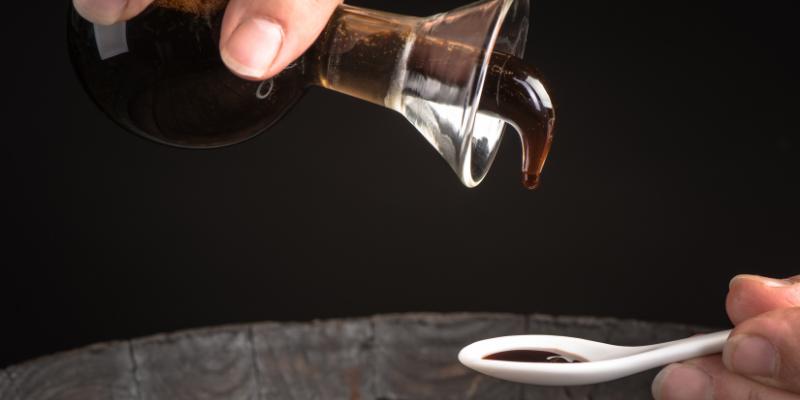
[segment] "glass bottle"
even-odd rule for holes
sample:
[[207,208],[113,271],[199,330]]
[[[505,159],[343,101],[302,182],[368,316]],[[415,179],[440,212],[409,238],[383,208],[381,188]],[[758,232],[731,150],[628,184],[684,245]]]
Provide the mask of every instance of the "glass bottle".
[[224,65],[219,54],[219,33],[226,0],[208,0],[207,7],[188,9],[174,6],[177,0],[158,0],[133,20],[105,26],[90,23],[73,10],[70,15],[68,34],[70,53],[80,80],[96,104],[123,128],[161,143],[188,148],[214,148],[242,142],[267,130],[287,112],[310,86],[317,86],[350,95],[402,113],[437,150],[468,188],[479,184],[492,164],[506,123],[510,123],[521,133],[535,124],[547,128],[521,137],[534,138],[523,153],[526,186],[535,186],[550,144],[554,116],[552,104],[535,70],[521,63],[528,27],[528,0],[486,0],[423,19],[343,5],[338,7],[320,36],[307,52],[277,76],[257,83],[236,77]]

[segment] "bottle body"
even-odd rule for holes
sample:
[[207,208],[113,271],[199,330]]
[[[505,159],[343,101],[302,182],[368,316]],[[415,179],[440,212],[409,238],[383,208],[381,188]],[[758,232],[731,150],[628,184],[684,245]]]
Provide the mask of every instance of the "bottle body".
[[274,79],[258,82],[241,79],[227,69],[219,55],[219,39],[222,11],[206,14],[199,14],[153,5],[132,20],[109,26],[93,25],[72,10],[68,30],[71,57],[80,80],[97,105],[115,121],[128,130],[159,142],[181,147],[198,148],[213,148],[237,143],[258,135],[277,122],[300,97],[306,85],[302,73],[302,59]]
[[382,106],[387,106],[387,99],[394,94],[402,80],[400,76],[411,46],[410,38],[413,36],[418,18],[409,17],[342,5],[334,13],[325,29],[310,50],[304,55],[309,79],[313,84]]
[[218,7],[208,12],[169,7],[169,2],[157,1],[140,15],[128,21],[109,26],[96,25],[85,20],[73,10],[68,29],[71,56],[79,78],[98,106],[114,120],[128,130],[162,143],[187,148],[212,148],[238,143],[266,131],[292,107],[309,85],[316,85],[384,106],[409,36],[417,19],[345,6],[337,9],[322,34],[306,53],[275,77],[259,82],[245,80],[231,73],[223,63],[219,53],[219,36],[224,7]]

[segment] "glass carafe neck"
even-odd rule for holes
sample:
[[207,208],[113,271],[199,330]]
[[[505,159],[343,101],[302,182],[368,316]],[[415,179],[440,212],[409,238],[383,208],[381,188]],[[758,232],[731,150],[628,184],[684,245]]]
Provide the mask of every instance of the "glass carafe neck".
[[343,5],[337,8],[319,38],[304,56],[309,83],[358,98],[382,106],[392,108],[390,99],[398,97],[407,59],[414,42],[415,30],[421,18],[411,17]]

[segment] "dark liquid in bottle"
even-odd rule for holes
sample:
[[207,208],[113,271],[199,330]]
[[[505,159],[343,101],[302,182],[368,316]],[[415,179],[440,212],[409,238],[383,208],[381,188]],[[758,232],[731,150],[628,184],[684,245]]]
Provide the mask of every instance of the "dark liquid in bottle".
[[187,148],[213,148],[239,143],[264,131],[280,119],[303,93],[305,86],[298,68],[288,69],[277,78],[259,83],[242,79],[227,70],[219,54],[219,34],[223,15],[220,0],[159,0],[134,19],[109,27],[94,25],[72,12],[68,33],[70,54],[78,76],[96,104],[117,123],[127,130],[161,143]]
[[508,351],[500,352],[485,356],[484,359],[491,360],[495,360],[519,362],[546,363],[574,363],[585,362],[585,360],[572,356],[564,356],[564,355],[547,351],[531,350],[514,350]]

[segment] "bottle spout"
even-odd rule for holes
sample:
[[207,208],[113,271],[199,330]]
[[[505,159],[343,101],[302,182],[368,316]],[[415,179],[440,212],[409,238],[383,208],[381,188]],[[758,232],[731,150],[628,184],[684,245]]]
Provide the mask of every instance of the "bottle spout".
[[492,56],[492,60],[480,105],[480,112],[492,115],[503,120],[514,128],[520,137],[522,153],[522,185],[529,189],[535,189],[539,186],[541,174],[552,143],[555,114],[553,103],[536,69],[522,62],[518,58],[495,52]]
[[477,186],[486,175],[495,157],[506,121],[496,114],[480,112],[482,92],[493,62],[492,54],[496,52],[516,57],[522,57],[527,36],[529,0],[484,0],[451,11],[425,18],[409,17],[345,6],[338,9],[315,46],[308,60],[317,85],[353,96],[394,110],[404,115],[439,153],[467,187]]

